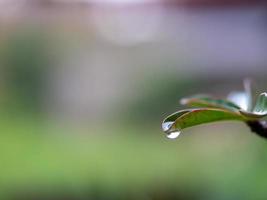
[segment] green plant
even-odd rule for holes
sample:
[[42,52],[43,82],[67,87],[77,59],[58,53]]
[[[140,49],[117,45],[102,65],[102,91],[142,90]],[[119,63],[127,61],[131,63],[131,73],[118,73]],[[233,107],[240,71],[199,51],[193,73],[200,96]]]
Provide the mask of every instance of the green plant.
[[264,119],[267,115],[267,93],[261,93],[257,98],[255,105],[253,106],[252,98],[252,94],[250,85],[250,81],[246,80],[244,83],[245,87],[245,92],[233,92],[229,94],[228,98],[224,99],[216,98],[211,96],[205,95],[196,95],[186,98],[181,99],[180,104],[190,106],[196,108],[187,109],[178,111],[172,114],[165,119],[162,124],[162,130],[166,133],[168,138],[172,139],[178,137],[180,133],[183,129],[202,124],[207,123],[220,121],[227,120],[237,120],[241,121],[245,123],[250,127],[251,131],[263,137],[267,138],[267,124]]

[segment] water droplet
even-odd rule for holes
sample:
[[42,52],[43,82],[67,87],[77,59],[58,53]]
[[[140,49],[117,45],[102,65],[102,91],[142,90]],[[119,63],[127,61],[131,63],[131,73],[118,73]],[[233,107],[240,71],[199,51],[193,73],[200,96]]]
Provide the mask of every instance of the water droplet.
[[253,114],[260,115],[266,115],[267,114],[265,110],[257,110],[259,111],[254,111]]
[[180,135],[181,131],[179,130],[174,129],[172,126],[174,123],[175,122],[172,122],[168,121],[170,122],[165,122],[162,124],[162,128],[165,133],[166,133],[167,137],[167,138],[171,139],[175,139]]
[[165,132],[169,131],[169,130],[173,124],[175,122],[164,122],[162,125],[162,130]]
[[267,111],[267,93],[264,93],[260,94],[257,100],[256,105],[253,111],[254,114],[261,115],[265,115],[267,114],[266,109]]
[[172,131],[174,132],[167,133],[167,138],[171,139],[175,139],[180,135],[181,131]]

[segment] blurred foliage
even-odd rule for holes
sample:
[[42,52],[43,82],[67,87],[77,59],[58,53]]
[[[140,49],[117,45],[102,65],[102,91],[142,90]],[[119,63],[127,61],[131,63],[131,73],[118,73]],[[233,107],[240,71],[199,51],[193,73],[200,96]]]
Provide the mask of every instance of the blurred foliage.
[[143,121],[143,120],[152,122],[153,121],[159,121],[166,112],[171,111],[175,108],[180,108],[179,100],[183,95],[189,91],[197,90],[197,88],[194,89],[194,83],[198,82],[197,79],[180,79],[174,74],[169,74],[163,77],[159,74],[157,74],[152,77],[148,77],[141,81],[137,84],[136,88],[139,92],[137,96],[127,102],[129,104],[124,106],[128,108],[128,118],[137,122]]
[[[203,94],[207,94],[211,93],[218,96],[222,96],[230,91],[226,88],[236,88],[238,78],[230,76],[226,78],[228,79],[226,83],[223,77],[212,76],[212,77],[188,75],[184,74],[182,76],[176,71],[167,71],[161,73],[151,72],[147,75],[143,75],[143,79],[136,84],[136,89],[138,92],[136,96],[131,95],[131,99],[127,99],[127,104],[122,104],[121,109],[123,113],[127,109],[128,112],[122,114],[126,117],[123,119],[130,119],[131,123],[135,122],[139,123],[143,121],[151,123],[160,122],[167,115],[173,112],[173,111],[181,109],[180,100],[182,97],[191,95],[197,93]],[[242,79],[238,82],[242,83]],[[240,84],[240,88],[242,89],[242,85]]]
[[49,55],[48,42],[46,33],[41,30],[37,30],[33,28],[28,28],[30,29],[25,30],[20,29],[14,32],[9,36],[5,42],[5,46],[2,55],[2,60],[4,68],[5,78],[8,93],[7,104],[6,106],[14,110],[20,110],[29,112],[34,111],[32,112],[40,111],[45,91],[45,82],[47,78],[46,74],[47,74],[51,59]]
[[[169,141],[157,130],[128,127],[115,127],[110,125],[100,127],[79,129],[71,129],[65,125],[58,126],[42,121],[30,119],[21,119],[5,120],[1,119],[0,130],[4,134],[0,134],[0,191],[1,199],[27,200],[32,199],[74,199],[139,199],[168,200],[183,199],[210,200],[217,199],[224,200],[235,199],[250,200],[261,199],[266,196],[267,175],[265,167],[267,163],[266,142],[249,133],[246,127],[239,124],[230,124],[224,123],[216,128],[204,127],[198,129],[198,134],[191,128],[191,134],[182,136],[182,140]],[[35,134],[41,132],[45,134]]]

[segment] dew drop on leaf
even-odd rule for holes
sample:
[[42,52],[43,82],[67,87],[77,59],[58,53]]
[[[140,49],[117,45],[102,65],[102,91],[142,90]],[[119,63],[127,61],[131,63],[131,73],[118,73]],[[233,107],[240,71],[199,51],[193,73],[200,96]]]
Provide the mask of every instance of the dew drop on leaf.
[[175,139],[180,135],[181,131],[175,131],[173,132],[167,133],[167,138],[170,139]]
[[172,126],[174,122],[164,122],[162,125],[162,129],[164,132],[168,132],[171,127]]
[[173,122],[168,121],[170,122],[165,122],[162,124],[162,128],[165,133],[166,133],[167,137],[167,138],[171,139],[175,139],[180,135],[181,131],[179,130],[174,130],[172,129],[172,125],[175,123]]

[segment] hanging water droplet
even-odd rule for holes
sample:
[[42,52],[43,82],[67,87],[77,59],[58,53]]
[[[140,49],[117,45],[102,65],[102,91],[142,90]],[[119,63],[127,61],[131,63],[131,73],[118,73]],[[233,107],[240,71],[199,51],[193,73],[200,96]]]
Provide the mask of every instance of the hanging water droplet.
[[170,121],[169,122],[165,122],[162,124],[162,128],[165,133],[166,133],[167,137],[167,138],[171,139],[175,139],[180,135],[181,131],[179,130],[174,130],[172,126],[174,123],[175,122]]
[[267,113],[265,110],[257,110],[259,111],[254,111],[253,114],[260,115],[266,115]]
[[167,133],[167,138],[170,139],[175,139],[180,135],[181,131],[172,131],[174,132]]
[[267,113],[267,93],[264,93],[260,94],[257,100],[256,105],[253,111],[254,114],[259,115],[266,115]]
[[162,129],[165,133],[166,132],[170,129],[174,122],[164,122],[162,125]]

